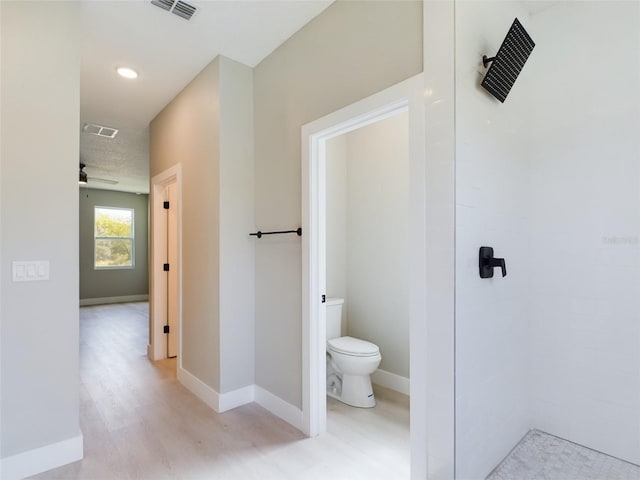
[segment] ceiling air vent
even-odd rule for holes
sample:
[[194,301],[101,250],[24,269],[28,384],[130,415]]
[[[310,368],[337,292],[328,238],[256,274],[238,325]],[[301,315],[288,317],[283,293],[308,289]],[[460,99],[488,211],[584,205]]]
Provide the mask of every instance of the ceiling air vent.
[[196,7],[185,2],[181,0],[178,0],[175,5],[172,12],[177,15],[188,20],[193,16],[196,11]]
[[151,0],[151,4],[152,4],[170,12],[189,21],[196,12],[197,8],[195,5],[187,3],[182,0]]
[[152,0],[151,3],[165,10],[170,11],[173,6],[174,0]]
[[85,123],[82,128],[82,132],[89,133],[103,137],[113,139],[117,134],[119,130],[114,128],[88,123]]

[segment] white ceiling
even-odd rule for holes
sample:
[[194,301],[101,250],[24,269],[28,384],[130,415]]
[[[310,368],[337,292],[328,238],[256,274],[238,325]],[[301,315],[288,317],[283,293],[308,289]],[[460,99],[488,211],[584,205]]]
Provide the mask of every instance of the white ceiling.
[[[147,0],[106,1],[100,0],[83,0],[81,7],[81,126],[86,122],[120,129],[114,140],[80,132],[80,160],[86,164],[90,188],[104,188],[123,191],[149,193],[148,144],[148,124],[210,61],[220,54],[253,67],[309,21],[331,4],[333,0],[272,0],[252,1],[236,0],[224,1],[212,0],[186,1],[198,7],[196,14],[188,21],[153,5]],[[136,80],[123,79],[114,70],[119,66],[128,66],[140,73]],[[91,176],[116,181],[117,185],[109,185],[91,180]]]

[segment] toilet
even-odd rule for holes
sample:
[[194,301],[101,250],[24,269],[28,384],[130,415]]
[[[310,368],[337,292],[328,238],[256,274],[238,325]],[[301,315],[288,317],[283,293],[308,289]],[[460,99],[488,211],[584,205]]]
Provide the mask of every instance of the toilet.
[[370,342],[347,336],[341,336],[343,299],[332,298],[326,300],[326,325],[327,343],[326,347],[327,367],[327,395],[351,406],[365,408],[370,408],[376,405],[371,383],[370,375],[376,370],[382,359],[378,346]]

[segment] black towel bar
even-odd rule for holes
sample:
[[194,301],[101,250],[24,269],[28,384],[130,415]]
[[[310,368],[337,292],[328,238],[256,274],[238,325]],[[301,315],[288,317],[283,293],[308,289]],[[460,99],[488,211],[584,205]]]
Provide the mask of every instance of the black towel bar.
[[299,236],[303,235],[302,234],[302,228],[298,228],[295,230],[276,231],[266,232],[259,231],[257,232],[248,234],[251,236],[256,236],[260,238],[264,235],[285,234],[291,233],[295,233]]

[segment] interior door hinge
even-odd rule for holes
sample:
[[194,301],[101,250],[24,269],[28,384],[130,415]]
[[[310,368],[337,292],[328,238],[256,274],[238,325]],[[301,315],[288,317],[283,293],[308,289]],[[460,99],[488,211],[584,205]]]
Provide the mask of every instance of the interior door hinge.
[[324,303],[326,303],[326,295],[324,294],[322,294],[321,298],[321,302]]
[[165,263],[163,266],[163,270],[165,271],[169,271],[170,269],[170,267],[168,263]]
[[170,332],[170,327],[169,325],[165,325],[163,329],[163,333],[165,334],[169,334]]
[[169,209],[170,207],[170,202],[168,201],[164,201],[163,204],[163,208],[165,209]]

